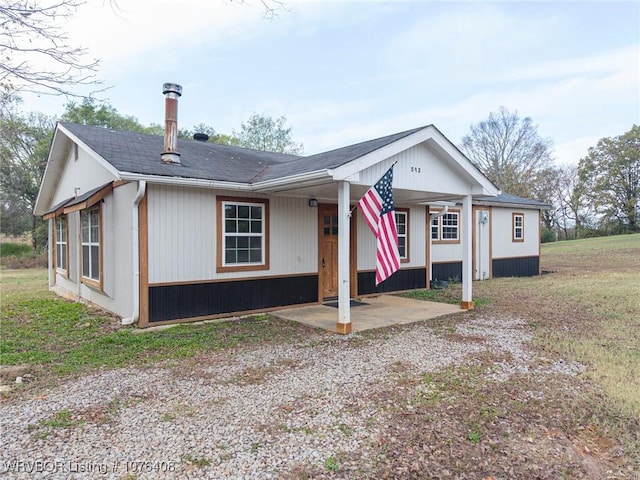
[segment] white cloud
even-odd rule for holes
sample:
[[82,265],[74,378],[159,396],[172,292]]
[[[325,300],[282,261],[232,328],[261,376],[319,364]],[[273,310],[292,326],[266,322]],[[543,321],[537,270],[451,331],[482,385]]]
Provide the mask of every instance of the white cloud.
[[500,81],[517,81],[549,79],[579,75],[583,76],[607,74],[616,72],[629,67],[638,75],[638,68],[632,68],[638,66],[640,46],[636,44],[603,52],[595,55],[584,55],[577,57],[555,59],[522,66],[502,72],[496,79]]
[[[106,93],[119,112],[138,116],[142,123],[161,123],[163,104],[160,88],[163,81],[176,81],[185,87],[180,107],[181,125],[186,127],[200,122],[209,123],[219,131],[229,133],[254,112],[275,116],[286,115],[296,141],[303,141],[309,154],[433,123],[456,144],[472,124],[482,120],[501,105],[533,119],[542,135],[553,138],[559,163],[576,162],[600,137],[621,134],[640,121],[640,47],[635,36],[604,45],[611,33],[595,31],[585,35],[575,13],[549,3],[539,8],[530,4],[469,2],[453,3],[388,2],[322,1],[286,0],[291,12],[284,12],[273,22],[265,21],[259,0],[247,0],[248,6],[225,0],[184,0],[178,4],[164,0],[131,0],[121,3],[125,10],[117,16],[108,6],[84,5],[70,31],[78,43],[90,47],[92,55],[103,57],[106,82],[116,86]],[[255,68],[243,68],[253,62]]]
[[138,68],[144,65],[153,68],[157,65],[169,65],[177,63],[180,58],[202,47],[212,50],[223,45],[231,38],[251,39],[255,25],[262,21],[262,11],[260,6],[220,0],[201,1],[197,0],[182,0],[178,3],[167,0],[137,0],[118,3],[118,8],[110,6],[108,2],[96,2],[84,4],[69,25],[69,36],[76,44],[84,46],[93,55],[102,59],[104,72],[113,77],[119,72],[124,77],[127,72],[127,66],[133,65]]
[[449,8],[434,11],[435,15],[416,21],[390,43],[386,53],[387,61],[393,71],[402,73],[411,72],[420,72],[430,83],[453,85],[488,82],[508,66],[529,61],[531,52],[540,52],[549,39],[541,38],[539,31],[553,31],[556,22],[554,18],[514,16],[494,5],[454,4]]
[[[507,87],[478,89],[477,93],[452,99],[444,99],[429,107],[410,104],[401,105],[392,112],[383,113],[382,99],[377,105],[374,98],[371,104],[352,103],[343,110],[338,102],[324,109],[316,122],[314,107],[301,106],[300,111],[305,112],[293,125],[302,125],[309,122],[317,126],[315,133],[304,139],[308,151],[319,151],[385,135],[427,124],[434,123],[453,143],[459,143],[462,136],[468,132],[471,124],[479,122],[502,105],[524,117],[532,117],[542,136],[551,137],[555,144],[554,156],[559,164],[576,163],[599,138],[620,134],[628,130],[633,122],[638,121],[640,100],[638,70],[638,61],[633,58],[634,47],[612,52],[619,61],[606,63],[600,73],[592,67],[575,72],[565,69],[566,77],[534,83],[512,83]],[[606,57],[607,53],[569,62],[569,65],[596,64],[599,57]],[[364,115],[362,109],[365,104],[369,115]],[[353,110],[353,105],[359,105],[361,109]]]
[[595,146],[602,137],[594,136],[589,137],[583,137],[575,138],[555,146],[555,153],[556,163],[559,165],[577,165],[580,159],[586,156],[589,148]]

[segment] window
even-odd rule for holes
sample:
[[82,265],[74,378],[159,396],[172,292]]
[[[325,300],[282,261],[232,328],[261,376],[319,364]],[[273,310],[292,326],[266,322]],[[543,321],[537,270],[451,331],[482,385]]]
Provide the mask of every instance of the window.
[[431,233],[431,239],[436,243],[460,243],[459,224],[459,212],[449,210],[448,212],[441,216],[431,219],[430,225]]
[[396,209],[395,212],[396,227],[398,235],[398,249],[401,261],[405,263],[409,261],[409,209]]
[[459,213],[448,213],[441,217],[442,230],[441,228],[441,240],[459,240],[458,232],[459,226],[458,228]]
[[68,258],[67,251],[67,220],[66,216],[55,218],[56,233],[55,240],[55,265],[58,270],[67,271]]
[[101,272],[100,251],[101,240],[100,223],[100,206],[81,211],[81,229],[82,251],[82,272],[83,280],[88,280],[86,283],[100,287]]
[[258,199],[248,199],[222,198],[218,197],[218,271],[257,270],[268,269],[268,200]]
[[524,213],[512,213],[512,242],[524,242]]
[[431,219],[431,239],[434,240],[439,240],[439,218],[440,217]]

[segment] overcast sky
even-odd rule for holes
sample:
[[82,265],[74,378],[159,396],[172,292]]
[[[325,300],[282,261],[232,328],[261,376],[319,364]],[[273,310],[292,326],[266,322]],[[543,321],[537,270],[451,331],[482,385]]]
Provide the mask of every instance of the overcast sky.
[[[397,2],[328,1],[316,2],[285,0],[288,9],[269,22],[259,0],[246,0],[244,4],[228,0],[118,0],[119,10],[114,12],[108,1],[88,0],[68,27],[72,43],[87,47],[92,56],[102,59],[100,76],[111,88],[102,94],[120,113],[134,115],[143,125],[163,122],[162,84],[169,81],[184,86],[179,106],[179,125],[186,128],[204,122],[222,133],[230,133],[254,112],[274,117],[286,116],[296,141],[304,143],[305,153],[310,154],[433,123],[457,145],[472,123],[477,123],[502,106],[534,120],[542,136],[552,138],[557,164],[575,163],[602,137],[622,134],[640,122],[640,1],[562,2],[439,2],[425,1]],[[53,114],[63,113],[64,98],[28,97],[25,108]]]

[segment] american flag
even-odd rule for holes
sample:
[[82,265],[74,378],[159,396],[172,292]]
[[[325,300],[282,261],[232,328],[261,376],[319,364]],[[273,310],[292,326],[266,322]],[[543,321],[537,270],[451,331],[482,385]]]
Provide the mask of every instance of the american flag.
[[358,203],[359,207],[368,226],[377,239],[376,260],[376,287],[400,268],[400,258],[398,248],[398,236],[396,227],[392,188],[393,174],[393,164],[379,181],[365,193]]

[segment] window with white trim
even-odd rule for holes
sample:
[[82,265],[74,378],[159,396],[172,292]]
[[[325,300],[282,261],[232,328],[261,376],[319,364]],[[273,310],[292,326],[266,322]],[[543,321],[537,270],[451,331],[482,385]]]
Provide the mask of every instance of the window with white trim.
[[401,260],[407,261],[409,257],[408,247],[409,209],[397,209],[395,212],[396,227],[398,236],[398,249]]
[[100,282],[100,211],[99,206],[96,207],[81,211],[81,230],[82,252],[82,276],[87,279],[93,280]]
[[398,233],[398,252],[400,255],[400,261],[405,263],[409,261],[409,208],[398,208],[396,211],[396,229]]
[[459,214],[452,212],[448,213],[441,217],[441,238],[444,242],[444,240],[459,240]]
[[222,201],[222,243],[223,247],[222,262],[222,267],[241,266],[260,266],[266,264],[266,204],[261,202],[248,202]]
[[520,213],[512,213],[512,242],[520,242],[524,241],[524,214]]
[[55,262],[56,268],[63,271],[67,271],[67,237],[68,233],[67,228],[67,216],[55,218],[56,233],[55,240],[55,255],[56,253]]
[[441,216],[431,219],[431,238],[434,242],[449,243],[457,243],[460,241],[459,212],[453,211],[449,211]]
[[437,217],[431,219],[431,239],[434,240],[438,240],[440,239],[439,228],[439,217]]

